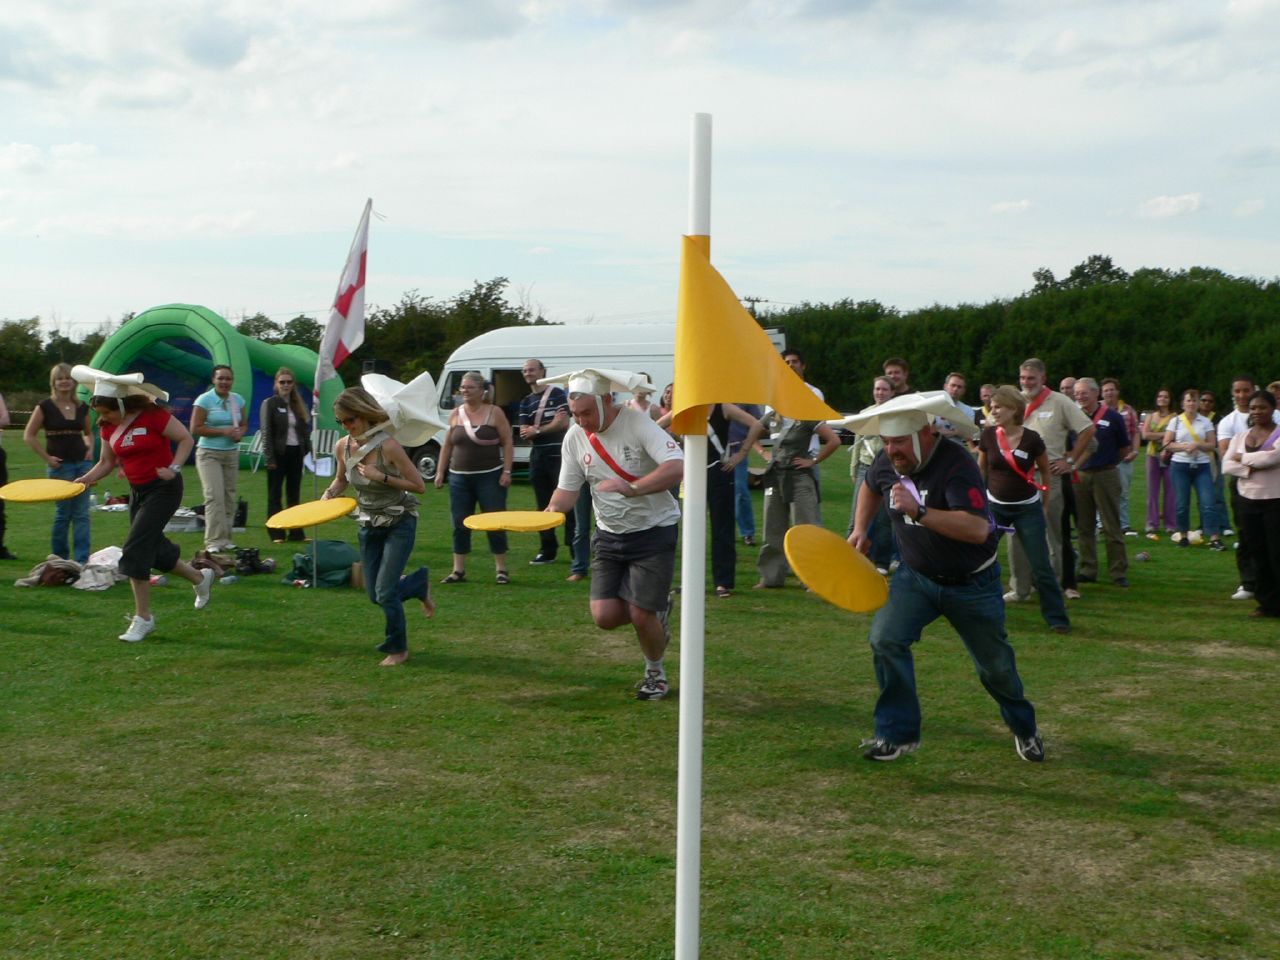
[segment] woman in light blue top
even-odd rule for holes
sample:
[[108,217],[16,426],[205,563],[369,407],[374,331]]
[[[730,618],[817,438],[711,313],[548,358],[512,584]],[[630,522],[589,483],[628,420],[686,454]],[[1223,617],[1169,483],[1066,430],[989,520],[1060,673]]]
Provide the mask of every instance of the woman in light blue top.
[[190,426],[192,435],[197,438],[196,466],[204,494],[205,548],[211,551],[228,551],[236,549],[231,536],[236,506],[236,488],[239,466],[239,443],[246,430],[247,415],[244,398],[231,390],[234,379],[232,369],[224,364],[213,367],[213,389],[202,394],[194,401]]

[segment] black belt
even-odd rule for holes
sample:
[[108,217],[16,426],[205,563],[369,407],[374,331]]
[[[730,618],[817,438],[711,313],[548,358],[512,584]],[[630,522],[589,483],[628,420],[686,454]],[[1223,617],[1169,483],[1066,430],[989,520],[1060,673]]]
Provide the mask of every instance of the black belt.
[[966,586],[975,583],[979,575],[984,573],[992,567],[996,559],[994,554],[989,560],[976,570],[960,575],[930,574],[921,572],[921,575],[939,585],[946,586]]
[[1080,472],[1091,473],[1117,469],[1118,464],[1110,464],[1110,465],[1091,468],[1082,468]]

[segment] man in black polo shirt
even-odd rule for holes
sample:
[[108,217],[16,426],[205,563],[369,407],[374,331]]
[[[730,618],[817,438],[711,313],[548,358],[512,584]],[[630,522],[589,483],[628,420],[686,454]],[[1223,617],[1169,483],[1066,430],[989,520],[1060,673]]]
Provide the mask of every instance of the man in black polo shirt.
[[1129,452],[1130,440],[1123,416],[1100,402],[1100,387],[1092,377],[1080,377],[1073,387],[1077,403],[1094,424],[1097,449],[1079,466],[1079,480],[1075,491],[1080,559],[1078,569],[1078,581],[1087,583],[1096,581],[1098,576],[1097,525],[1100,517],[1105,541],[1109,575],[1116,586],[1127,589],[1127,553],[1123,532],[1128,520],[1119,516],[1122,488],[1118,465]]
[[[555,490],[560,474],[562,441],[570,422],[567,395],[560,387],[550,385],[539,387],[538,380],[546,376],[545,365],[534,357],[523,364],[522,375],[533,391],[521,400],[518,413],[519,433],[522,440],[530,443],[529,472],[537,509],[544,510]],[[529,563],[536,565],[553,563],[559,551],[555,529],[540,533],[541,550]],[[564,533],[566,547],[572,548],[576,527],[574,514],[570,511],[567,515]]]
[[942,390],[897,397],[877,407],[866,408],[849,426],[854,432],[879,434],[885,446],[872,463],[860,491],[850,543],[865,554],[871,546],[867,530],[886,497],[902,561],[891,581],[888,602],[875,615],[869,639],[880,693],[875,709],[875,735],[861,744],[866,760],[890,761],[918,749],[922,723],[910,646],[919,640],[924,627],[942,615],[956,628],[973,660],[983,686],[1000,707],[1002,717],[1015,736],[1015,748],[1021,758],[1035,763],[1044,759],[1044,746],[1037,732],[1034,706],[1025,698],[1006,630],[1000,571],[996,556],[999,534],[990,516],[983,481],[973,457],[956,441],[940,437],[931,425],[933,417],[942,416],[970,436],[978,427],[966,420]]

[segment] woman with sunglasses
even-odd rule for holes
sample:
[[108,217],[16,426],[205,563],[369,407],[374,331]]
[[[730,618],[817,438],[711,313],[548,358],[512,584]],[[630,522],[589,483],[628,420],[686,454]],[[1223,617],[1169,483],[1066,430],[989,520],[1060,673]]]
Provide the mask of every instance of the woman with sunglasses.
[[218,364],[212,370],[212,389],[202,394],[194,400],[189,431],[197,439],[196,464],[204,495],[205,549],[211,551],[233,551],[235,547],[232,536],[237,499],[236,491],[239,468],[239,443],[245,432],[245,402],[243,397],[231,390],[235,376],[229,366]]
[[[295,375],[291,369],[282,366],[275,375],[273,394],[261,403],[259,421],[263,439],[262,450],[266,463],[268,495],[267,517],[273,516],[282,510],[282,490],[287,498],[287,506],[292,507],[300,503],[300,488],[305,455],[310,452],[309,414],[297,390]],[[273,543],[284,543],[286,531],[267,527]],[[288,539],[298,541],[306,539],[302,529],[287,531]]]
[[[512,432],[507,417],[497,405],[486,402],[486,380],[480,372],[473,371],[463,374],[460,386],[463,403],[452,411],[434,482],[439,489],[448,478],[453,528],[453,570],[440,582],[453,585],[465,580],[465,561],[471,550],[471,530],[462,522],[479,508],[486,512],[506,510],[508,488],[511,482],[514,451]],[[497,584],[510,583],[506,559],[508,544],[506,532],[499,531],[487,533],[490,551],[494,558]]]
[[357,386],[343,390],[334,403],[335,417],[348,433],[335,447],[337,462],[336,476],[323,493],[322,500],[340,496],[350,483],[355,489],[361,560],[368,598],[383,609],[385,620],[385,639],[377,649],[386,654],[380,666],[396,666],[405,663],[409,657],[403,601],[414,598],[421,603],[424,615],[431,618],[436,608],[429,594],[428,569],[423,565],[408,577],[403,574],[415,543],[419,495],[426,489],[422,477],[402,447],[385,429],[389,415],[367,391]]

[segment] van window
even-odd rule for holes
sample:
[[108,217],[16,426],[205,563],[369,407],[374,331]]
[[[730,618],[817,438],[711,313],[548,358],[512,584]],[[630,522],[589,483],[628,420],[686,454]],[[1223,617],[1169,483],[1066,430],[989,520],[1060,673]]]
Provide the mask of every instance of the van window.
[[[511,423],[515,424],[517,420],[518,408],[521,401],[529,392],[520,368],[493,370],[485,373],[489,380],[489,388],[485,400],[501,407]],[[469,371],[459,369],[450,372],[439,390],[439,405],[442,410],[450,410],[462,404],[460,385],[464,374]]]

